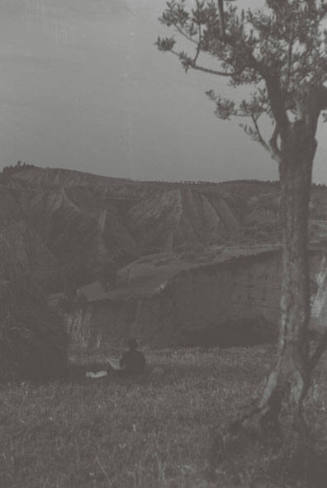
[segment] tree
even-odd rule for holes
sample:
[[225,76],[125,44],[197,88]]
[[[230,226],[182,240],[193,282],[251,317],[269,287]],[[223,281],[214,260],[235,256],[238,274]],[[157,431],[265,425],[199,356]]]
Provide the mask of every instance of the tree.
[[[323,337],[312,353],[310,346],[308,331],[310,315],[309,266],[307,250],[309,207],[313,162],[317,146],[316,135],[318,120],[327,107],[327,33],[325,26],[327,7],[322,0],[266,0],[260,9],[239,10],[237,0],[196,0],[192,9],[185,0],[170,0],[160,20],[166,26],[174,29],[194,51],[193,55],[177,48],[175,37],[158,37],[157,46],[160,51],[167,51],[178,57],[185,70],[195,70],[228,79],[231,86],[237,88],[246,85],[249,96],[238,103],[231,99],[223,98],[211,90],[207,94],[215,104],[215,113],[220,119],[240,118],[242,127],[248,135],[263,146],[277,163],[279,167],[281,199],[280,209],[282,233],[282,270],[281,319],[276,362],[268,378],[262,393],[256,404],[241,414],[231,427],[235,430],[255,425],[262,430],[279,423],[282,407],[287,407],[293,430],[303,435],[306,429],[303,411],[303,402],[309,387],[312,373],[327,345],[327,334]],[[266,138],[267,127],[271,128],[270,137]],[[204,52],[205,63],[200,62]]]

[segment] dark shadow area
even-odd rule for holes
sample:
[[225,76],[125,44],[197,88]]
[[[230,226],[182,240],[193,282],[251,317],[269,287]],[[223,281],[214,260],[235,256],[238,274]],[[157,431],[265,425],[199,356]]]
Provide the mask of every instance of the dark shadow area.
[[68,365],[67,358],[68,338],[62,320],[54,311],[49,309],[45,297],[32,284],[21,279],[16,282],[12,280],[1,284],[0,289],[0,381],[5,382],[19,380],[29,380],[39,382],[61,378],[66,375]]
[[179,344],[188,347],[218,347],[253,346],[263,344],[272,343],[276,340],[277,334],[277,326],[269,322],[264,318],[249,319],[230,321],[224,323],[218,326],[214,325],[203,328],[184,329],[180,331],[180,336],[178,340]]

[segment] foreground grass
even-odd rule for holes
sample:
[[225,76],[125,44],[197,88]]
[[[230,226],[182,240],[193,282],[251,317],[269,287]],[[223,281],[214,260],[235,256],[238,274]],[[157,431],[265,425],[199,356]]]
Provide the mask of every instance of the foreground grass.
[[[0,392],[0,488],[93,488],[108,487],[127,488],[131,487],[148,488],[202,488],[214,486],[227,487],[242,483],[242,479],[233,479],[221,472],[221,482],[217,485],[206,480],[207,455],[214,428],[229,419],[249,396],[255,392],[261,380],[269,370],[273,355],[272,347],[260,347],[204,351],[197,350],[159,351],[148,355],[151,366],[157,369],[136,382],[119,379],[88,380],[56,383],[39,386],[28,384],[2,386]],[[315,408],[323,416],[327,394],[317,390],[314,396]],[[325,373],[320,373],[322,385],[326,379]]]

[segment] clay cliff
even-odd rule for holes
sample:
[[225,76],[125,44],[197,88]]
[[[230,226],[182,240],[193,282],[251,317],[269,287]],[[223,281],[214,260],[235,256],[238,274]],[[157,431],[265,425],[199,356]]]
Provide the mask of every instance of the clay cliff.
[[[25,271],[38,274],[36,260],[28,251],[32,241],[36,254],[45,256],[47,252],[50,265],[55,261],[57,273],[55,277],[49,272],[48,287],[53,291],[59,291],[69,284],[72,288],[95,279],[105,280],[123,266],[143,256],[165,252],[177,254],[191,252],[200,255],[215,246],[266,244],[277,243],[279,239],[278,215],[279,201],[279,189],[276,183],[249,181],[218,183],[194,183],[142,182],[111,178],[68,170],[18,166],[3,172],[0,176],[0,236],[3,250],[6,242],[14,261],[16,252],[24,262]],[[312,240],[324,241],[327,234],[327,189],[323,187],[314,187],[311,205],[312,220],[311,227]],[[23,232],[26,249],[10,246],[15,234]]]
[[[244,296],[253,292],[256,300],[266,290],[278,304],[278,293],[273,287],[276,281],[278,265],[269,259],[263,264],[250,259],[252,271],[245,271],[241,260],[224,274],[221,269],[225,262],[247,254],[254,256],[278,248],[280,233],[278,222],[279,202],[279,187],[276,182],[238,181],[221,183],[191,182],[144,182],[111,178],[68,170],[18,166],[8,169],[0,175],[0,279],[7,280],[23,276],[38,284],[45,293],[64,293],[73,304],[78,289],[89,283],[98,282],[111,294],[105,307],[113,336],[122,336],[135,327],[137,333],[143,334],[152,341],[151,334],[172,339],[192,342],[201,328],[214,328],[219,316],[220,326],[234,323],[239,303],[237,297],[242,296],[241,316],[252,323],[276,323],[273,308],[247,319],[247,310],[253,309],[251,301],[246,301]],[[312,190],[310,234],[311,242],[323,249],[327,239],[327,187],[314,186]],[[93,327],[97,320],[89,309],[87,317]],[[267,276],[267,287],[262,280],[264,272]],[[224,311],[224,303],[229,303],[228,313]],[[96,313],[104,306],[97,302]],[[234,289],[230,280],[237,282]],[[183,335],[187,328],[187,339]]]

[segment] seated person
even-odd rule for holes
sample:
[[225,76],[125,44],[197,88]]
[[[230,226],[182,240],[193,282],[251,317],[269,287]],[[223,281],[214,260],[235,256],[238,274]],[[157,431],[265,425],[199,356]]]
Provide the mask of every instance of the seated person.
[[144,354],[137,349],[138,347],[137,341],[134,339],[130,339],[127,344],[129,348],[128,351],[124,352],[121,357],[119,363],[120,368],[123,373],[129,375],[135,375],[144,373],[146,363],[145,359]]

